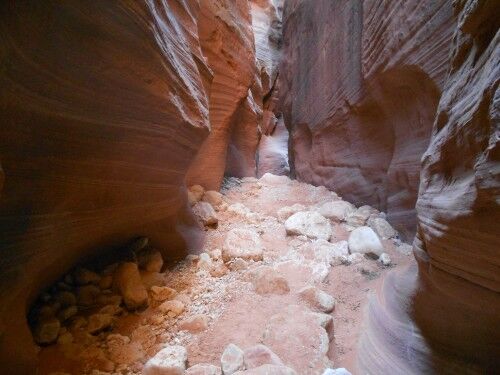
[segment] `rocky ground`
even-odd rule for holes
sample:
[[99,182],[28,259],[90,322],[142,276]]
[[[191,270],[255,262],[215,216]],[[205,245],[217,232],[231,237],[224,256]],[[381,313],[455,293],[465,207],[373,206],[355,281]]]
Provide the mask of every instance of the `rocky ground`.
[[70,273],[40,298],[30,315],[35,340],[40,344],[40,374],[183,374],[225,374],[343,374],[342,366],[355,374],[354,357],[367,297],[377,286],[383,275],[394,267],[400,267],[412,262],[411,247],[398,239],[397,234],[385,220],[383,214],[368,206],[356,208],[327,189],[293,181],[285,177],[266,174],[259,180],[252,178],[226,180],[222,192],[204,192],[201,187],[191,187],[189,197],[195,213],[205,228],[206,238],[203,253],[190,256],[162,273],[163,261],[159,252],[149,247],[146,239],[140,239],[131,245],[129,258],[100,270],[79,269]]

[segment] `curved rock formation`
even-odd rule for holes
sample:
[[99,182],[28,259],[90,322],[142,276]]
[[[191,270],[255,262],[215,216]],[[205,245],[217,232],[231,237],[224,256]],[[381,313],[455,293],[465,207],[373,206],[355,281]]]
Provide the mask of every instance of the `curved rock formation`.
[[249,90],[255,82],[255,51],[249,4],[247,0],[216,0],[200,2],[200,15],[198,21],[198,29],[202,50],[213,73],[213,79],[210,85],[210,121],[211,131],[192,164],[187,176],[188,185],[200,184],[207,190],[216,190],[220,187],[226,167],[226,159],[230,160],[230,169],[240,175],[255,174],[255,152],[258,141],[257,129],[259,113],[255,106],[253,98]]
[[2,2],[0,23],[2,64],[0,73],[2,125],[0,129],[0,156],[5,179],[0,198],[0,301],[0,364],[12,374],[33,373],[35,353],[25,316],[28,306],[35,294],[84,257],[97,254],[102,249],[122,245],[135,235],[149,236],[155,245],[174,254],[182,248],[176,228],[185,205],[184,178],[190,162],[208,132],[208,102],[203,84],[211,79],[197,40],[197,7],[183,1],[100,2],[50,1]]
[[312,2],[301,0],[287,1],[284,8],[283,51],[284,55],[280,69],[281,102],[286,124],[291,134],[291,161],[293,172],[298,179],[319,185],[325,185],[358,205],[368,204],[388,213],[388,219],[397,229],[409,238],[415,233],[415,205],[419,180],[420,158],[428,143],[434,116],[446,72],[451,34],[453,29],[451,1],[334,1],[320,0]]
[[378,299],[371,304],[367,328],[361,343],[360,370],[364,373],[399,373],[480,374],[497,372],[500,361],[498,355],[500,339],[500,260],[498,254],[500,239],[498,231],[500,187],[499,121],[500,111],[500,22],[497,17],[499,5],[494,2],[463,1],[455,2],[458,25],[454,36],[450,74],[445,84],[438,108],[430,144],[422,159],[422,173],[417,207],[418,215],[418,229],[414,249],[419,267],[386,278]]

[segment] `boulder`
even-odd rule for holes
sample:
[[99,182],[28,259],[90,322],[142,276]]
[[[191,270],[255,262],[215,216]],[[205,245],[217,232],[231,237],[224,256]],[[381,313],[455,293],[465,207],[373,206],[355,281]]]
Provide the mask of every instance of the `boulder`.
[[318,311],[325,313],[329,313],[333,311],[335,307],[335,299],[331,296],[323,291],[313,286],[307,286],[303,288],[298,292],[301,299],[305,301],[310,307]]
[[277,211],[277,215],[278,219],[282,222],[286,220],[291,216],[296,213],[307,210],[306,206],[305,206],[301,204],[295,204],[291,206],[286,206],[281,208]]
[[385,267],[389,267],[392,263],[392,261],[388,253],[383,253],[379,256],[378,261]]
[[184,311],[185,305],[181,301],[175,300],[170,300],[172,301],[167,301],[163,303],[159,306],[159,310],[164,313],[165,313],[170,317],[175,317],[179,315]]
[[150,290],[151,297],[154,301],[161,302],[172,299],[177,295],[177,291],[176,290],[169,287],[163,286],[152,286]]
[[193,333],[198,333],[204,331],[208,328],[209,317],[206,315],[202,314],[198,314],[188,318],[182,322],[180,323],[179,328],[180,330],[184,330]]
[[187,355],[187,350],[182,346],[168,346],[161,350],[152,358],[146,363],[143,369],[143,375],[183,375],[186,369]]
[[148,305],[148,295],[146,289],[142,283],[140,274],[136,263],[128,262],[124,262],[118,266],[113,276],[113,287],[122,295],[124,303],[128,309],[133,310],[143,308]]
[[244,350],[244,364],[246,369],[252,369],[267,364],[275,365],[280,366],[284,366],[283,362],[280,359],[273,351],[266,346],[261,344],[256,345],[251,347]]
[[355,206],[348,202],[338,200],[340,201],[330,201],[322,204],[317,210],[321,215],[333,221],[339,222],[344,220],[352,213],[356,210]]
[[204,194],[202,200],[210,204],[215,208],[217,208],[223,204],[224,203],[223,195],[219,192],[211,190],[204,192]]
[[244,369],[244,353],[237,345],[230,343],[225,349],[221,357],[221,363],[222,371],[224,375],[230,375],[236,372]]
[[244,371],[239,371],[234,374],[239,375],[241,374],[248,375],[297,375],[297,373],[292,369],[283,365],[266,364],[261,366],[251,369]]
[[236,258],[241,258],[245,260],[250,260],[259,261],[263,259],[263,247],[259,235],[255,230],[251,229],[236,228],[228,232],[222,250],[222,259],[226,262]]
[[78,268],[74,273],[73,278],[75,282],[77,285],[98,284],[100,279],[100,276],[96,273],[87,269],[83,268]]
[[195,215],[200,221],[204,226],[216,226],[218,223],[218,218],[216,213],[214,209],[210,203],[201,201],[195,204],[193,208],[193,211]]
[[202,186],[198,185],[192,185],[188,190],[188,200],[191,205],[195,204],[201,200],[204,194],[205,190]]
[[185,375],[222,375],[222,371],[220,367],[209,364],[198,364],[193,366],[186,370]]
[[61,327],[59,319],[54,318],[46,319],[39,321],[36,325],[33,330],[33,337],[36,343],[40,345],[45,345],[50,344],[56,341]]
[[98,299],[101,293],[100,288],[92,284],[82,286],[77,289],[77,304],[81,306],[89,307],[94,305]]
[[382,239],[389,239],[397,236],[398,233],[385,219],[377,217],[370,217],[367,222],[367,225],[373,229],[378,236]]
[[332,229],[329,221],[316,211],[304,211],[293,214],[285,222],[285,227],[287,234],[296,235],[304,235],[310,238],[327,240],[331,237]]
[[384,248],[380,240],[376,234],[371,228],[366,226],[362,226],[353,230],[350,234],[348,241],[349,250],[351,253],[370,254],[375,254],[379,256],[384,252]]
[[335,243],[331,243],[323,239],[313,241],[309,246],[312,249],[314,260],[318,262],[323,262],[332,265],[336,265],[340,263],[340,258],[349,254],[347,241],[340,241]]
[[137,262],[140,269],[150,272],[160,272],[163,265],[163,258],[160,251],[156,249],[152,248],[144,249],[136,254]]
[[289,293],[290,289],[287,280],[276,270],[267,266],[263,266],[258,268],[252,281],[254,288],[256,293],[263,295],[268,294],[276,294],[280,295]]
[[91,334],[96,334],[107,329],[111,328],[114,323],[113,316],[109,314],[97,313],[98,314],[93,314],[89,316],[88,320],[87,331]]

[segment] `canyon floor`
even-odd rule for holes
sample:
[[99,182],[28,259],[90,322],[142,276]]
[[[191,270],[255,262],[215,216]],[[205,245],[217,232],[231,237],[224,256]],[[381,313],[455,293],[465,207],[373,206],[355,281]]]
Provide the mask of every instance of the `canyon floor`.
[[[389,255],[390,262],[364,255],[332,254],[331,244],[346,252],[350,232],[357,226],[365,225],[366,216],[360,219],[359,210],[353,212],[355,220],[330,220],[332,231],[329,241],[287,233],[284,222],[286,217],[295,211],[317,210],[322,204],[342,199],[327,189],[268,174],[261,178],[227,179],[222,191],[223,202],[216,206],[218,226],[205,228],[204,254],[192,255],[143,282],[149,290],[149,307],[142,312],[129,312],[119,306],[111,326],[99,333],[90,334],[84,324],[69,326],[56,344],[42,347],[39,353],[40,374],[140,374],[148,360],[168,344],[186,347],[188,368],[198,364],[221,365],[221,355],[231,342],[243,350],[262,344],[273,351],[284,364],[299,374],[322,374],[325,369],[343,367],[355,374],[356,343],[362,330],[363,314],[369,297],[379,285],[385,274],[395,267],[404,267],[413,261],[409,245],[402,242],[395,236],[391,239],[381,239],[385,253]],[[262,257],[255,261],[242,252],[242,258],[226,259],[223,250],[229,233],[240,229],[257,233],[263,250]],[[181,301],[181,308],[174,312],[176,306],[166,308],[162,298],[152,295],[160,290],[154,286],[173,288],[174,301]],[[373,216],[383,215],[372,209],[364,207]],[[336,304],[331,312],[331,300],[328,295],[334,298]]]

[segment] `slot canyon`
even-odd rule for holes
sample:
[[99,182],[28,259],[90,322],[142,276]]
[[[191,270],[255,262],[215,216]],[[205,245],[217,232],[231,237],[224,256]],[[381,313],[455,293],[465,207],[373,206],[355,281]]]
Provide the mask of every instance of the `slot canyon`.
[[500,67],[500,0],[111,0],[107,1],[5,0],[0,2],[0,375],[227,375],[496,374],[500,369]]

